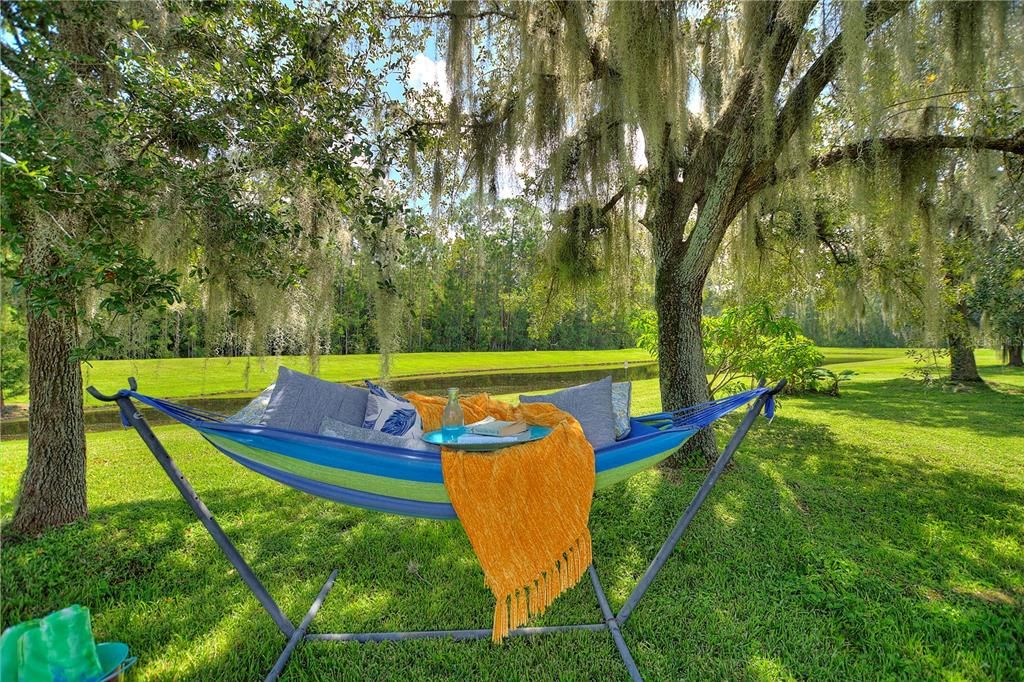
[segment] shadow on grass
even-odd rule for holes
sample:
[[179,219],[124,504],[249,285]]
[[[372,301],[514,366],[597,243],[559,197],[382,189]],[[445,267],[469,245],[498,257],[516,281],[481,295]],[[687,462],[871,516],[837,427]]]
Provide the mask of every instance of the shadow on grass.
[[[1024,529],[1024,490],[998,478],[960,468],[940,468],[918,458],[900,462],[838,439],[828,426],[780,416],[770,428],[753,428],[738,456],[738,465],[721,479],[689,531],[627,625],[627,640],[640,643],[635,650],[642,671],[656,679],[795,676],[819,679],[898,676],[932,678],[956,669],[970,676],[1012,678],[1024,657],[1024,588],[1024,559],[1018,542]],[[653,473],[599,494],[592,519],[598,566],[611,573],[615,605],[620,604],[700,484],[702,472],[685,472],[679,485]],[[894,396],[891,407],[864,411],[874,418],[894,418],[923,406]],[[981,426],[1003,434],[1009,429],[1004,408],[998,429],[999,411],[984,415]],[[938,419],[948,418],[958,408],[937,406]]]
[[[790,675],[809,678],[938,677],[953,670],[967,677],[1010,677],[1021,656],[1024,559],[1017,550],[1024,530],[1024,491],[1006,480],[961,468],[936,466],[915,455],[891,459],[837,436],[830,427],[782,414],[772,426],[759,421],[682,542],[627,625],[627,639],[648,679],[767,677]],[[4,625],[77,602],[91,606],[100,638],[125,640],[141,656],[144,675],[159,679],[246,679],[266,674],[283,645],[283,638],[168,482],[161,483],[166,499],[94,507],[91,519],[3,551]],[[483,627],[490,623],[492,599],[460,525],[362,512],[287,490],[250,473],[225,467],[215,487],[203,487],[201,495],[293,623],[301,618],[331,569],[340,567],[338,582],[312,628],[318,632]],[[576,670],[582,677],[621,673],[607,636],[587,634],[507,645],[426,643],[362,647],[325,645],[302,647],[289,676],[317,679],[396,669],[409,677],[498,676],[545,677],[530,666],[541,666],[554,677]],[[597,565],[615,606],[620,604],[694,494],[704,472],[681,471],[678,484],[651,470],[596,495],[591,521]],[[1001,435],[1013,428],[1007,415],[1012,403],[974,406],[975,396],[959,394],[949,403],[904,381],[859,385],[848,397],[820,402],[836,418],[903,421],[921,412],[938,427],[970,414],[970,427]],[[585,582],[559,599],[539,623],[595,622],[593,593]]]
[[[1,623],[4,627],[77,602],[91,607],[97,638],[126,641],[139,656],[148,673],[171,678],[242,679],[264,675],[284,645],[284,639],[183,500],[176,498],[96,507],[87,520],[5,549],[2,573],[4,592]],[[479,627],[490,623],[491,599],[461,528],[455,523],[428,522],[366,512],[326,502],[268,484],[265,492],[242,494],[223,489],[206,490],[202,495],[220,524],[289,618],[297,625],[333,567],[340,568],[338,582],[313,631],[388,629],[397,624],[404,628]]]
[[1016,426],[1012,419],[1024,420],[1024,398],[1012,392],[983,383],[972,385],[960,392],[947,386],[930,388],[909,379],[894,379],[885,381],[860,382],[844,389],[844,395],[837,399],[822,398],[822,408],[840,417],[879,419],[932,428],[965,428],[983,435],[1006,436],[1020,435],[1019,420]]

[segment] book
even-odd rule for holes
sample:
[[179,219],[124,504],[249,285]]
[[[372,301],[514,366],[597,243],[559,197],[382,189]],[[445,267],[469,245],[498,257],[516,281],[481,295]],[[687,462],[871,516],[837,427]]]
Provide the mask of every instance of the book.
[[479,435],[498,437],[507,437],[517,435],[525,432],[530,428],[523,420],[511,421],[505,421],[497,420],[492,417],[487,417],[484,419],[466,426],[468,432]]

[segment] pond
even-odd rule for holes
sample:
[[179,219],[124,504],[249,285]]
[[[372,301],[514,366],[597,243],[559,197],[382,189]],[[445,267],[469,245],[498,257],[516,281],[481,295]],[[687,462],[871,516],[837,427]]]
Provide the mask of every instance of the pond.
[[[429,395],[444,395],[449,386],[457,387],[462,395],[484,392],[494,395],[516,394],[521,392],[553,390],[595,381],[610,375],[615,382],[657,378],[658,374],[657,362],[650,362],[594,367],[584,367],[500,373],[472,373],[402,377],[391,380],[389,389],[399,394],[413,391]],[[224,397],[211,396],[183,399],[181,403],[221,414],[232,414],[249,402],[252,397]],[[116,408],[90,408],[85,411],[86,431],[112,430],[121,426]],[[24,438],[27,433],[27,419],[4,419],[3,440]],[[143,408],[142,413],[151,424],[173,423],[171,419],[151,408]]]

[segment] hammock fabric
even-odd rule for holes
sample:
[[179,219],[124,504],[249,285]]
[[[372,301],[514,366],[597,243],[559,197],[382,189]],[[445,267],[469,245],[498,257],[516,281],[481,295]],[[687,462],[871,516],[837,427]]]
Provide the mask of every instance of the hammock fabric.
[[[108,396],[89,386],[86,390],[97,400],[117,403],[124,425],[134,428],[176,488],[288,642],[265,680],[275,682],[302,641],[367,642],[437,639],[469,640],[493,637],[493,629],[423,630],[406,632],[308,633],[309,627],[336,581],[339,569],[333,570],[302,620],[297,625],[287,617],[225,533],[135,405],[132,397],[197,430],[221,451],[244,466],[297,489],[343,503],[387,512],[444,519],[456,516],[441,484],[441,455],[351,442],[346,440],[263,427],[227,423],[223,416],[140,394],[134,378],[128,378],[129,388]],[[631,437],[594,451],[597,488],[606,487],[664,459],[692,435],[725,414],[753,401],[728,443],[618,613],[613,613],[593,563],[587,568],[603,618],[602,622],[515,628],[508,635],[524,636],[584,630],[609,632],[632,682],[643,682],[621,629],[653,582],[762,410],[770,420],[774,415],[774,396],[786,385],[784,379],[772,388],[759,388],[672,413],[661,413],[633,419]]]
[[[444,486],[440,453],[390,447],[269,427],[226,422],[225,416],[125,389],[123,393],[198,431],[217,449],[246,468],[292,488],[343,504],[388,513],[434,519],[456,519],[456,515]],[[665,412],[632,418],[629,437],[595,450],[596,489],[604,489],[664,460],[700,429],[763,395],[767,395],[764,414],[770,419],[774,416],[774,396],[769,388],[760,387],[671,413]]]

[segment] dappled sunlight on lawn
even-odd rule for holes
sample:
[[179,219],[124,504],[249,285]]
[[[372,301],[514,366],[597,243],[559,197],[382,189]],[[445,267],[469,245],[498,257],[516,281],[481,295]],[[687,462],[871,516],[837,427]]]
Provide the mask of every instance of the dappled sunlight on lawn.
[[720,500],[711,506],[711,511],[723,528],[728,528],[734,526],[739,520],[741,515],[745,509],[742,498],[734,494],[720,496]]
[[[1009,678],[1024,638],[1024,437],[1019,426],[1024,397],[999,388],[957,393],[925,389],[892,371],[857,377],[838,398],[784,396],[774,423],[759,419],[703,510],[625,627],[625,635],[647,679],[944,677]],[[75,602],[90,606],[99,638],[125,640],[141,657],[136,679],[251,679],[265,675],[285,641],[132,432],[118,431],[89,434],[90,519],[28,542],[3,547],[4,625]],[[158,433],[229,535],[291,619],[299,621],[333,567],[341,569],[335,586],[313,624],[314,632],[488,627],[494,602],[459,524],[402,518],[348,508],[290,491],[233,464],[184,427],[160,427]],[[556,678],[571,670],[582,679],[619,679],[624,671],[609,637],[593,633],[576,633],[505,644],[426,642],[360,646],[307,643],[298,649],[286,679],[506,677]],[[614,608],[621,604],[700,484],[705,471],[689,459],[676,470],[648,470],[595,495],[591,520],[596,564]],[[600,620],[588,580],[559,598],[537,625]],[[2,443],[0,489],[8,501],[24,462],[24,440]],[[657,381],[636,383],[634,413],[657,411]],[[720,445],[739,419],[735,415],[718,432]]]

